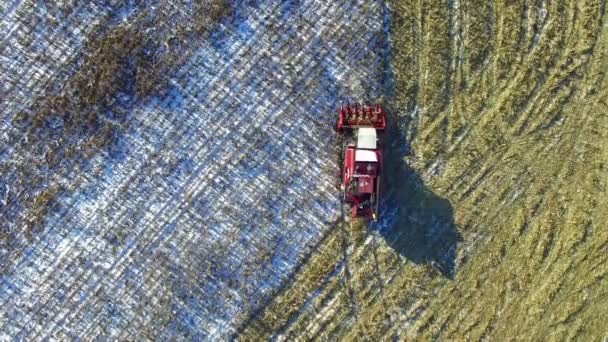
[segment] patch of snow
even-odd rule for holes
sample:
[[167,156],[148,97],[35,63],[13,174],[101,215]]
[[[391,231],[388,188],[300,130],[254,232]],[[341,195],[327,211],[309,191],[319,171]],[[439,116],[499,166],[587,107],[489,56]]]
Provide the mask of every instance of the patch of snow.
[[[337,158],[331,148],[336,108],[340,102],[376,98],[381,94],[380,77],[381,56],[376,48],[378,34],[382,29],[382,14],[377,1],[346,3],[310,0],[288,5],[281,1],[263,1],[257,6],[236,5],[240,15],[236,20],[223,22],[208,42],[202,42],[188,62],[177,71],[166,96],[134,104],[130,129],[124,135],[118,153],[91,160],[88,171],[78,174],[77,190],[60,198],[62,211],[50,217],[42,233],[28,247],[0,283],[0,305],[6,309],[0,320],[0,329],[11,338],[48,338],[57,336],[87,339],[102,333],[111,339],[135,339],[142,329],[156,329],[158,336],[174,337],[182,330],[205,339],[226,339],[287,280],[306,253],[315,245],[341,213],[334,169],[338,171]],[[26,98],[43,91],[31,83],[35,76],[21,69],[22,79],[28,90],[22,97],[11,95],[13,109],[28,105]],[[63,52],[63,62],[40,69],[48,83],[61,78],[51,75],[69,61]],[[158,316],[165,311],[168,324],[158,326]],[[33,64],[21,57],[14,63],[21,67]],[[123,18],[132,10],[120,9],[117,18]],[[85,13],[91,9],[82,4],[75,11]]]

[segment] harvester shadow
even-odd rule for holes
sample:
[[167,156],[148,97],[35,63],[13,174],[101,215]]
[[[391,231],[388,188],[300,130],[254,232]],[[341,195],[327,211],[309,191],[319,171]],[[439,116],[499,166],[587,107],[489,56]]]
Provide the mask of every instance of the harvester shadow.
[[453,279],[456,271],[455,264],[457,245],[462,239],[456,228],[453,218],[453,209],[449,201],[437,195],[425,185],[422,179],[406,162],[404,158],[407,154],[407,148],[403,148],[407,142],[404,134],[396,125],[398,118],[392,118],[393,126],[388,128],[384,160],[385,182],[388,186],[385,190],[386,197],[383,206],[388,209],[378,224],[379,232],[391,248],[400,255],[417,264],[429,264],[447,278]]

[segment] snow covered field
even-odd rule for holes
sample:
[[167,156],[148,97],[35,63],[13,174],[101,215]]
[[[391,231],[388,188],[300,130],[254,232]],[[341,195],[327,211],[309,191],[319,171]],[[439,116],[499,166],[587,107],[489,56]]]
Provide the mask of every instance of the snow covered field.
[[[365,0],[344,2],[311,0],[306,1],[261,1],[251,5],[235,4],[234,14],[215,27],[209,40],[198,41],[191,56],[171,78],[167,96],[134,101],[128,128],[110,152],[98,153],[78,174],[77,190],[60,196],[58,209],[50,212],[43,229],[15,256],[2,250],[3,272],[0,276],[0,339],[89,338],[100,335],[111,339],[130,340],[140,337],[171,338],[178,337],[229,338],[251,313],[288,280],[301,260],[341,216],[336,179],[338,167],[333,145],[335,110],[340,101],[381,97],[382,50],[382,10],[380,1]],[[102,11],[116,11],[117,20],[126,20],[140,8],[81,5],[54,28],[34,24],[38,21],[19,21],[19,13],[30,13],[33,18],[45,18],[45,12],[24,2],[13,2],[3,9],[0,33],[5,51],[0,58],[2,93],[1,125],[6,128],[17,111],[27,109],[32,98],[57,87],[74,71],[80,44]],[[2,164],[17,155],[4,139]],[[41,43],[19,45],[22,36]]]

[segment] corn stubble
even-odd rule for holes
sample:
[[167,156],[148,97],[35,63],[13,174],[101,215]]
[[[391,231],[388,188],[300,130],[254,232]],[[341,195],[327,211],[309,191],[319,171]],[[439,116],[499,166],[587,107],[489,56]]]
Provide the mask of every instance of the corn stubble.
[[[27,161],[0,167],[0,174],[10,174],[8,183],[13,197],[6,201],[13,207],[4,210],[13,216],[4,218],[22,231],[7,233],[11,229],[0,225],[0,243],[10,248],[12,253],[21,253],[15,244],[31,240],[42,228],[49,212],[54,210],[58,197],[78,187],[77,181],[72,180],[74,172],[86,167],[88,161],[104,152],[111,153],[120,136],[128,127],[130,109],[134,101],[143,101],[153,96],[161,95],[167,90],[169,77],[173,71],[187,60],[195,44],[192,40],[204,39],[218,20],[229,14],[230,8],[223,0],[194,2],[189,18],[178,23],[173,22],[177,8],[170,1],[161,1],[157,8],[143,10],[128,22],[110,25],[110,18],[103,18],[88,39],[78,62],[80,66],[56,94],[48,95],[33,99],[32,107],[18,112],[13,121],[15,140],[21,153]],[[62,8],[63,13],[69,13],[69,8]]]

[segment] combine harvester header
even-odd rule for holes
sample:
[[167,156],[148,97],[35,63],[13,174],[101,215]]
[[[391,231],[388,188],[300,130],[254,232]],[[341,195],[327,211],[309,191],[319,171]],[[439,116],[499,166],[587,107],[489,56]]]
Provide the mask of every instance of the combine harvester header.
[[386,127],[386,115],[383,107],[378,104],[374,106],[354,104],[340,107],[337,128],[338,132],[342,137],[343,165],[342,178],[343,200],[351,205],[351,214],[352,218],[372,219],[377,221],[379,210],[381,176],[383,168],[381,138]]

